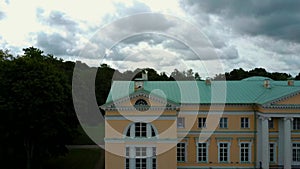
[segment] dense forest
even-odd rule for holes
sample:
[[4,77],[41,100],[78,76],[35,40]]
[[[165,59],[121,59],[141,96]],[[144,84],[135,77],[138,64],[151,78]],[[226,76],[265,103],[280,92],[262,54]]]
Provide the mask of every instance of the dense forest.
[[[29,48],[23,49],[24,53],[18,56],[14,56],[7,50],[0,50],[0,111],[1,115],[0,122],[0,159],[2,164],[8,168],[42,168],[43,161],[51,157],[64,154],[68,151],[65,145],[69,144],[73,144],[73,139],[79,135],[77,130],[79,125],[74,110],[72,98],[72,88],[73,70],[76,63],[69,61],[65,61],[50,54],[46,54],[41,50],[30,46]],[[168,76],[165,72],[159,73],[155,70],[151,68],[147,68],[132,70],[121,72],[112,68],[106,64],[102,64],[97,68],[78,62],[82,72],[93,70],[97,71],[95,82],[95,92],[98,105],[102,105],[105,101],[111,85],[112,80],[131,80],[137,77],[141,77],[142,71],[147,71],[148,75],[148,80],[153,81],[196,80],[204,80],[198,74],[191,69],[184,71],[180,71],[176,69]],[[293,79],[300,80],[300,72],[296,77],[292,77],[290,74],[277,72],[269,72],[263,68],[257,68],[247,71],[240,68],[228,72],[215,75],[212,80],[238,80],[252,76],[262,76],[269,77],[275,80],[282,80]]]

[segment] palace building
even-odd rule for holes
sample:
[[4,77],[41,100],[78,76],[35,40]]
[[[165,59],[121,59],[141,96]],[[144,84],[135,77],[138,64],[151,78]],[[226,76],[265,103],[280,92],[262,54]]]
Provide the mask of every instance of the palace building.
[[213,81],[209,80],[203,81],[147,81],[147,77],[143,75],[143,78],[132,81],[113,81],[106,103],[100,107],[105,111],[105,169],[187,169],[242,168],[261,168],[265,169],[274,167],[287,169],[300,167],[300,81],[276,81],[263,77],[252,77],[237,81]]

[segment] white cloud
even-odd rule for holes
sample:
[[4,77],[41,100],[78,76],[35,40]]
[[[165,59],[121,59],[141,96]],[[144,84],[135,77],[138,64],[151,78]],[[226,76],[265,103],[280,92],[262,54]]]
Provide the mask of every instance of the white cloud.
[[[167,0],[163,1],[155,0],[100,0],[87,0],[83,1],[71,0],[47,0],[43,1],[33,0],[22,1],[16,0],[0,1],[0,48],[8,48],[14,53],[21,52],[22,48],[34,45],[48,52],[65,59],[74,60],[79,59],[93,66],[98,66],[101,61],[101,51],[116,45],[109,58],[105,60],[113,66],[119,66],[121,70],[140,67],[151,67],[161,71],[172,71],[176,68],[185,70],[190,67],[199,72],[210,72],[205,67],[218,73],[224,72],[218,68],[223,66],[226,71],[241,67],[245,69],[251,69],[255,67],[264,67],[272,71],[289,71],[294,74],[300,71],[299,61],[300,45],[299,40],[291,35],[298,35],[299,30],[294,21],[299,21],[299,15],[289,15],[289,11],[297,13],[296,2],[289,1],[272,3],[265,2],[263,6],[257,6],[261,1],[240,2],[225,4],[224,1],[204,1],[200,2]],[[118,20],[118,19],[146,12],[156,12],[165,14],[165,17],[141,17],[132,22],[126,19]],[[154,33],[163,33],[158,36],[138,33],[148,30]],[[278,11],[282,5],[286,7],[284,12],[272,12],[274,7]],[[249,10],[241,10],[240,4],[249,4]],[[270,31],[273,22],[278,29]],[[78,59],[79,53],[83,48],[85,53]],[[178,17],[183,21],[172,20],[173,16]],[[258,18],[252,16],[251,9],[255,12]],[[104,32],[97,37],[97,33],[100,29]],[[130,36],[119,39],[124,34]],[[195,55],[191,49],[200,55]],[[116,40],[122,40],[119,44]]]

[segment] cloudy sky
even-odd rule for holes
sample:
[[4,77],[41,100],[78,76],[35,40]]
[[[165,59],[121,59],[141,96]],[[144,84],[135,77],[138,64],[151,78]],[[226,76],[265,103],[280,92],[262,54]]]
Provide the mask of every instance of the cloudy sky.
[[166,0],[162,1],[156,0],[149,2],[145,0],[86,0],[82,1],[70,0],[28,0],[24,1],[16,0],[1,0],[0,5],[0,49],[8,49],[14,54],[22,54],[22,49],[31,46],[37,47],[44,51],[66,60],[79,60],[93,66],[97,66],[102,63],[107,63],[113,67],[122,70],[150,67],[159,71],[172,72],[175,68],[182,70],[192,69],[203,77],[242,67],[247,70],[257,67],[262,67],[272,72],[276,71],[290,73],[294,76],[300,72],[300,0],[203,0],[186,1]]

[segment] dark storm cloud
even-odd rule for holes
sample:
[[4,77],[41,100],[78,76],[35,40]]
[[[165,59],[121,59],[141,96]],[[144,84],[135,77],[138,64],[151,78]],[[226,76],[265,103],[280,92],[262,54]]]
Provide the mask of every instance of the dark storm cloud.
[[38,20],[42,23],[46,24],[50,26],[54,26],[59,28],[63,28],[67,31],[74,32],[79,31],[78,24],[70,18],[64,13],[60,11],[51,11],[49,15],[47,16],[44,15],[44,10],[40,8],[39,7],[36,11],[36,13]]
[[275,39],[281,39],[288,40],[296,42],[300,42],[300,11],[299,13],[300,5],[300,1],[296,0],[262,0],[264,1],[256,0],[191,0],[189,1],[183,1],[182,6],[188,11],[196,14],[200,11],[211,14],[217,15],[222,18],[224,23],[234,28],[234,29],[242,34],[257,35],[265,35],[271,37]]
[[66,38],[57,33],[49,34],[47,34],[43,32],[39,32],[37,35],[37,43],[38,47],[40,47],[47,53],[51,53],[51,54],[59,56],[72,55],[76,54],[76,51],[72,51],[73,47],[73,45],[72,41],[74,41],[74,39]]

